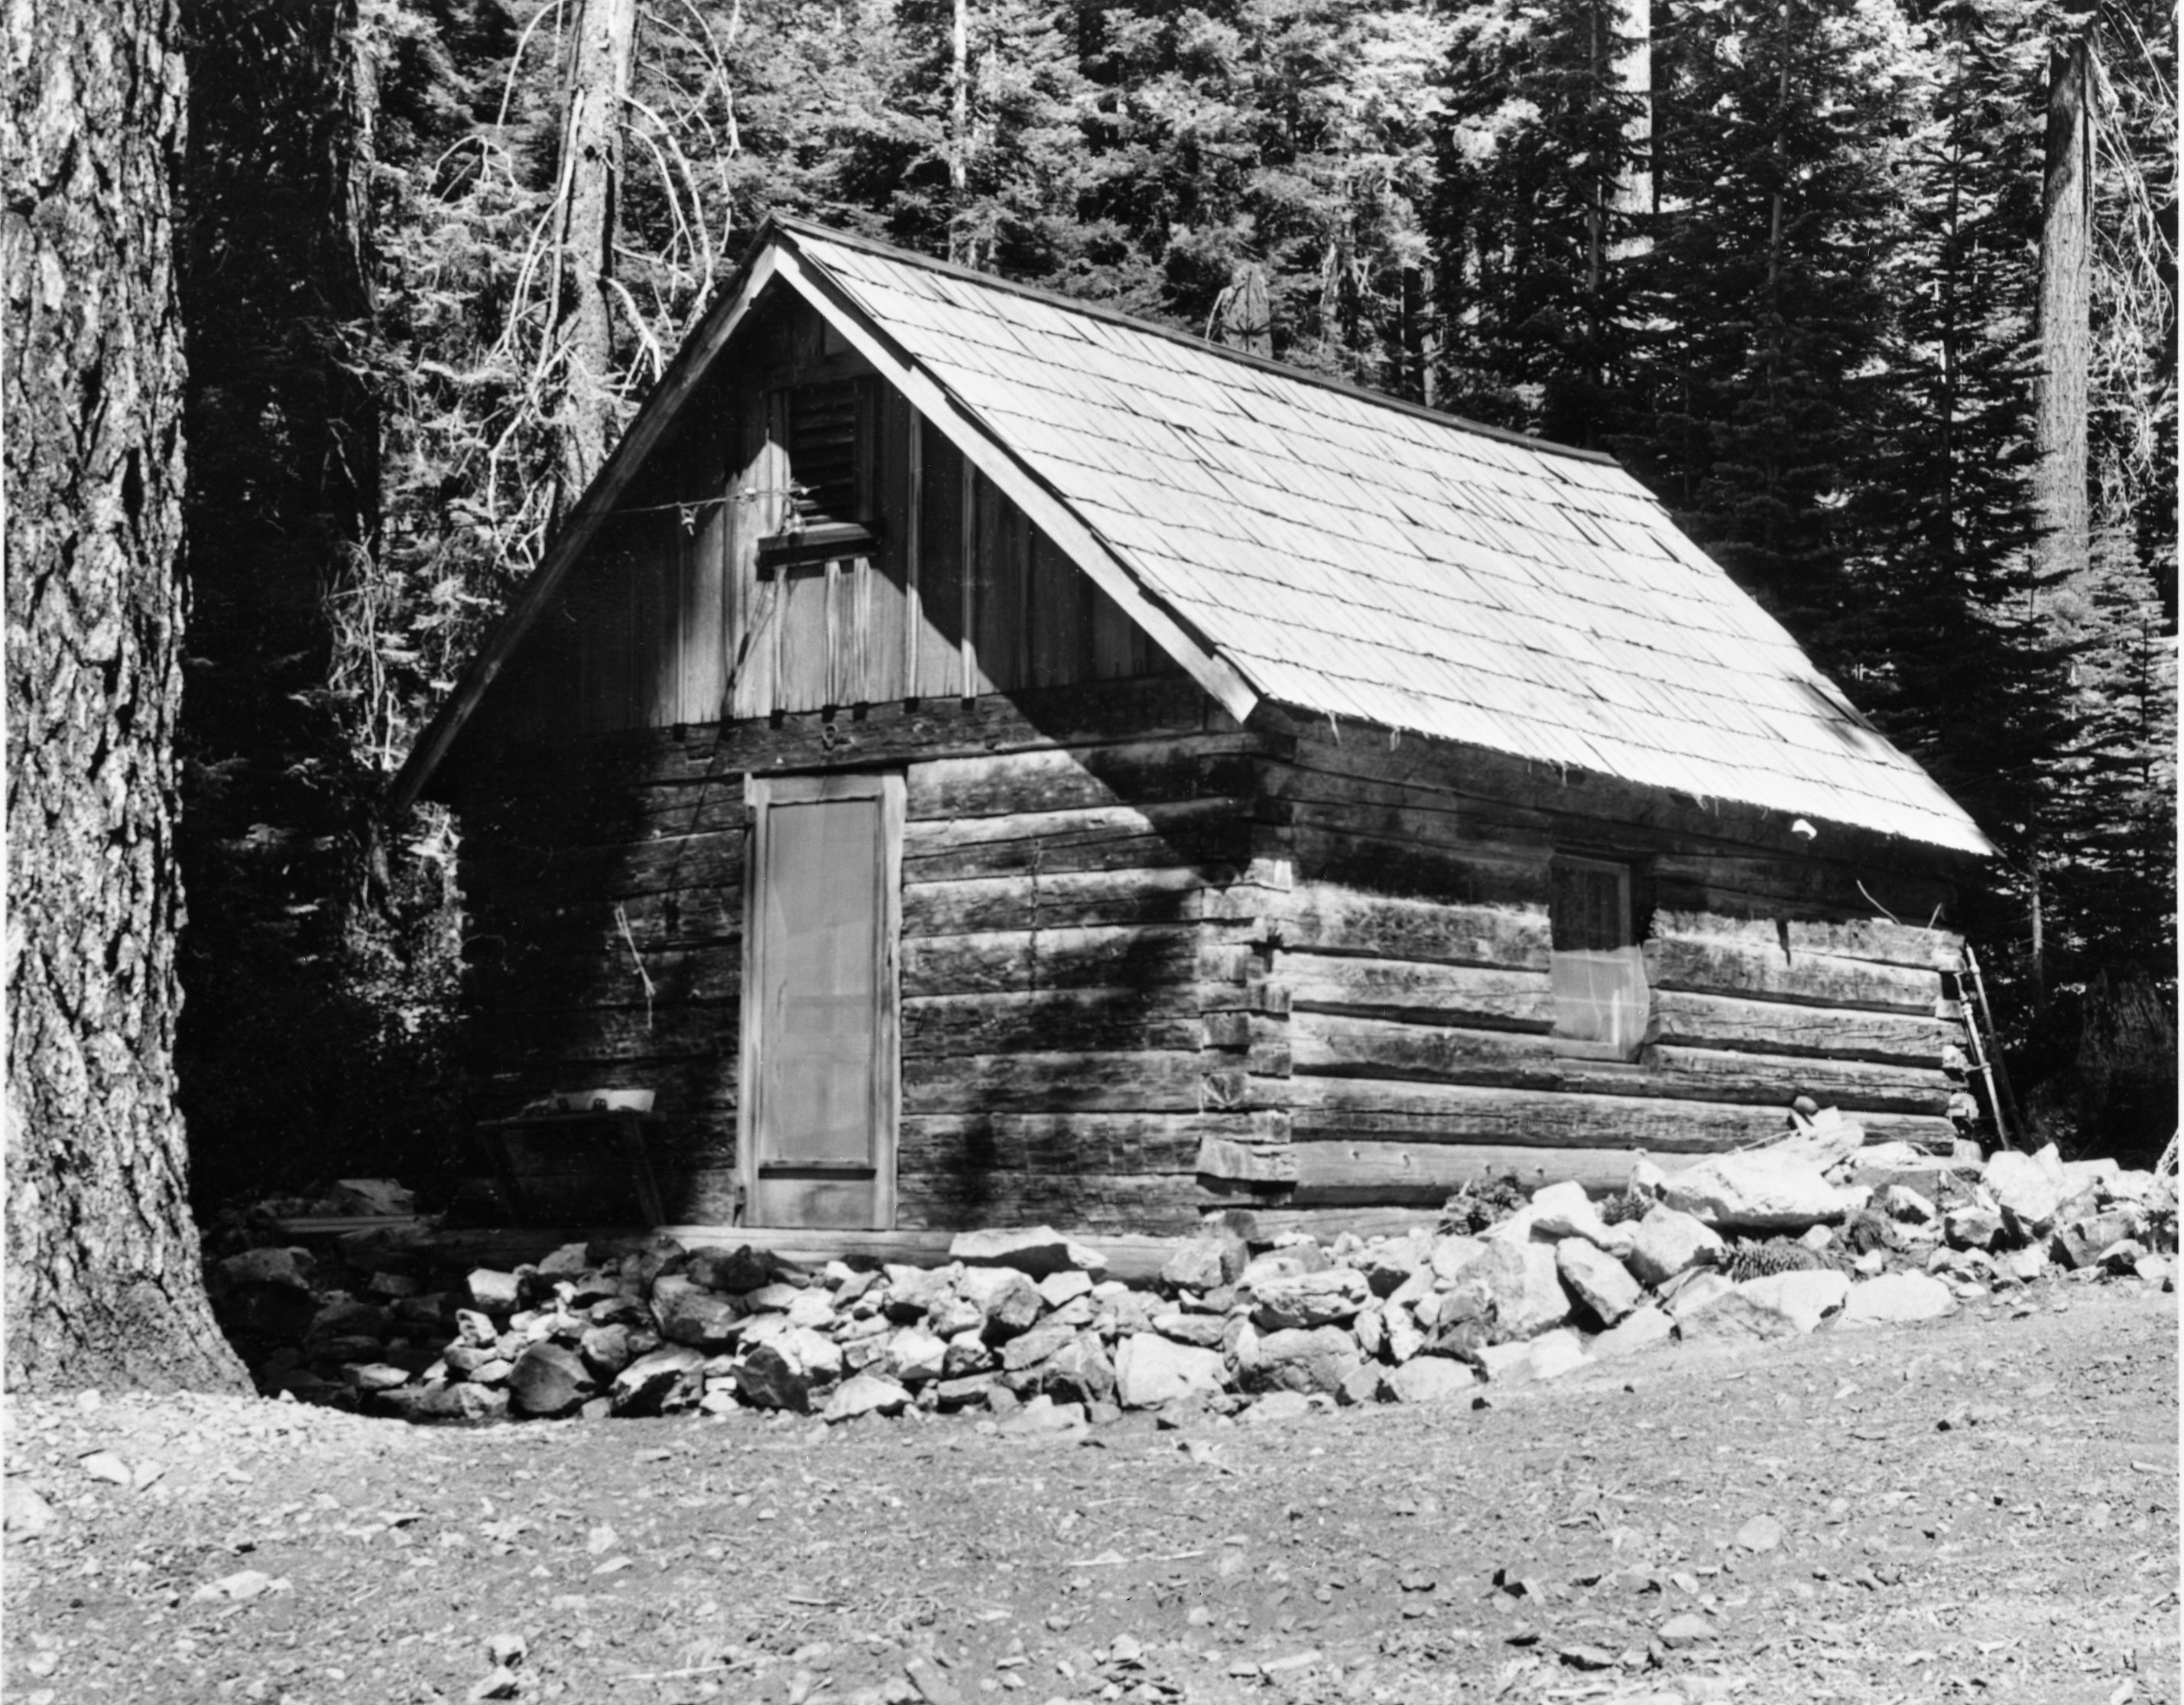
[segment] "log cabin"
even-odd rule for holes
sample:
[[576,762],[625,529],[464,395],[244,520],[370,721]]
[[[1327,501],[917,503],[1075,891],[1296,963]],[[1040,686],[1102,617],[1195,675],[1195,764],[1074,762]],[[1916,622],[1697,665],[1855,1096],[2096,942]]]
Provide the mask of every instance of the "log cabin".
[[1611,459],[1471,424],[1080,303],[779,216],[766,224],[399,772],[393,802],[444,801],[459,818],[471,1041],[499,1117],[558,1089],[644,1089],[651,1189],[533,1120],[524,1190],[549,1220],[916,1230],[1016,1223],[1161,1234],[1240,1205],[1301,1225],[1431,1206],[1484,1177],[1616,1184],[1640,1151],[1667,1168],[1779,1133],[1799,1095],[1854,1113],[1869,1134],[1947,1153],[1969,1115],[1952,905],[1992,849],[1978,827]]

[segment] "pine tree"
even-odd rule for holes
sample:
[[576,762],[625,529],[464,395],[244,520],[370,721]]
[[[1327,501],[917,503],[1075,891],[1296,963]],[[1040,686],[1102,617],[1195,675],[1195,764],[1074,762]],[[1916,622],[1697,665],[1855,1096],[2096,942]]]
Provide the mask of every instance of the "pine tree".
[[1543,5],[1503,3],[1462,15],[1449,64],[1435,225],[1438,274],[1451,337],[1443,357],[1443,401],[1462,413],[1560,441],[1596,448],[1622,423],[1627,403],[1632,255],[1651,220],[1647,125],[1651,104],[1630,67],[1642,44],[1609,0],[1554,0]]
[[1634,427],[1611,442],[1740,583],[1782,618],[1825,669],[1851,676],[1877,644],[1850,572],[1858,543],[1849,500],[1864,483],[1891,305],[1880,280],[1898,203],[1897,135],[1911,118],[1909,39],[1896,14],[1840,0],[1724,0],[1720,5],[1680,9],[1655,43],[1656,175],[1663,209],[1655,245],[1640,265],[1636,306],[1646,325],[1632,362],[1646,397]]

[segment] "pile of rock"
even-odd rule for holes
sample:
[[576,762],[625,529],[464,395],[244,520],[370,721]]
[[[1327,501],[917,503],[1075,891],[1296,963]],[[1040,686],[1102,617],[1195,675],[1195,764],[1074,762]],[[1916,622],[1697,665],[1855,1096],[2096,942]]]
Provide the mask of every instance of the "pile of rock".
[[1732,1343],[1950,1312],[1960,1298],[2021,1284],[2060,1268],[2170,1285],[2174,1189],[2105,1162],[2066,1166],[2052,1151],[1954,1164],[1894,1145],[1859,1148],[1849,1135],[1811,1128],[1771,1148],[1713,1158],[1669,1178],[1641,1162],[1626,1191],[1596,1206],[1575,1183],[1549,1186],[1479,1235],[1419,1230],[1396,1238],[1256,1240],[1249,1215],[1217,1216],[1144,1288],[1106,1278],[1100,1255],[1048,1230],[964,1234],[939,1268],[837,1262],[813,1269],[749,1247],[687,1249],[662,1235],[568,1245],[513,1273],[479,1269],[434,1290],[418,1276],[429,1246],[419,1234],[370,1231],[344,1240],[328,1264],[345,1282],[327,1290],[302,1251],[254,1249],[217,1265],[214,1290],[229,1323],[275,1346],[258,1365],[265,1388],[424,1419],[785,1411],[841,1419],[919,1411],[1024,1412],[1022,1424],[1095,1419],[1184,1403],[1275,1415],[1319,1404],[1446,1400],[1488,1382],[1546,1379],[1666,1341]]

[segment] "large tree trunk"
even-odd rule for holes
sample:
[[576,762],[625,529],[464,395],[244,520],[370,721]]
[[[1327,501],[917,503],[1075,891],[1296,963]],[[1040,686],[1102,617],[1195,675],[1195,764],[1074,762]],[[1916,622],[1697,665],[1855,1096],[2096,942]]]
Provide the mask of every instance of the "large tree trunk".
[[[2091,181],[2088,42],[2083,36],[2058,43],[2050,53],[2044,153],[2045,164],[2038,298],[2039,372],[2035,392],[2035,447],[2032,495],[2038,535],[2034,557],[2042,581],[2057,587],[2082,581],[2090,568],[2091,541],[2088,492],[2088,396],[2090,359]],[[2036,840],[2026,855],[2032,871],[2033,924],[2029,971],[2036,1010],[2046,1010],[2047,970],[2040,911],[2040,848]]]
[[562,242],[564,297],[560,324],[561,507],[564,511],[579,498],[602,465],[619,420],[613,382],[613,316],[610,296],[623,153],[624,115],[630,81],[635,27],[635,0],[582,0],[570,48],[564,109]]
[[8,783],[6,1382],[10,1390],[81,1385],[247,1388],[239,1363],[211,1321],[187,1196],[184,1133],[173,1104],[174,948],[181,906],[172,851],[173,729],[179,691],[181,348],[171,265],[170,181],[177,161],[183,81],[168,0],[7,0],[12,77],[3,122],[8,187],[0,253],[6,279]]
[[967,164],[970,144],[968,121],[968,0],[953,0],[950,41],[950,124],[948,159],[950,193],[949,216],[949,259],[966,262],[972,258],[961,251],[963,216],[967,198]]
[[1618,176],[1613,202],[1620,235],[1610,250],[1610,259],[1624,259],[1646,251],[1646,240],[1630,234],[1633,223],[1655,212],[1652,164],[1652,92],[1651,8],[1648,0],[1614,0],[1613,25],[1618,39],[1614,60],[1615,79],[1632,98],[1633,107],[1624,129],[1630,151]]
[[2038,549],[2043,568],[2064,577],[2081,573],[2088,563],[2087,416],[2090,356],[2090,155],[2087,42],[2081,37],[2057,45],[2050,56],[2038,308],[2040,371],[2036,387],[2035,501],[2042,537]]

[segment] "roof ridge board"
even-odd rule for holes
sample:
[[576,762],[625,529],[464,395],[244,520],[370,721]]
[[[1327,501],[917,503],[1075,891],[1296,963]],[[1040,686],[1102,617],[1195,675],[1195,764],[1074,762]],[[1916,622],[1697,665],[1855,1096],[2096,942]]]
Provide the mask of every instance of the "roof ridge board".
[[[1221,359],[1479,437],[1546,455],[1619,469],[1619,465],[1607,454],[1539,438],[1387,395],[1254,354],[1213,343],[1185,331],[1134,317],[1112,308],[916,254],[859,235],[842,232],[795,215],[770,214],[766,226],[942,275],[949,280],[1004,292],[1067,312],[1078,313],[1109,326],[1156,337]],[[767,226],[761,226],[753,246],[765,238]]]

